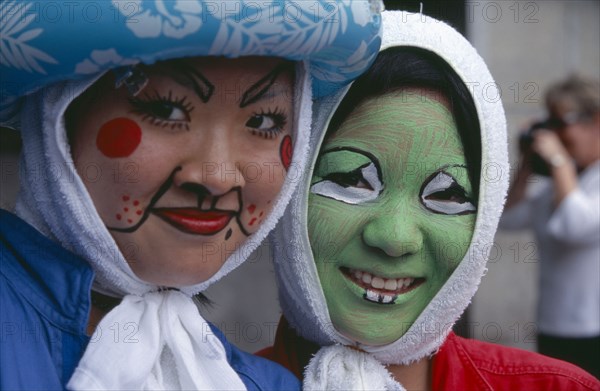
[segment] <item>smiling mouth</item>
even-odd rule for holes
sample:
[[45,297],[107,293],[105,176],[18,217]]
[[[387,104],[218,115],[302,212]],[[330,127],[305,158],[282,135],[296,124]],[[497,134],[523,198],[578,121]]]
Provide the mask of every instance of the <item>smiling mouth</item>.
[[425,282],[425,278],[402,277],[404,278],[387,278],[380,276],[374,275],[368,272],[356,269],[352,269],[345,267],[341,267],[340,269],[344,276],[349,279],[364,290],[363,298],[368,301],[379,304],[394,304],[399,295],[404,294],[413,290]]
[[216,210],[204,211],[197,208],[156,208],[151,211],[161,219],[175,228],[183,232],[196,235],[213,235],[219,232],[228,225],[231,219],[235,216],[235,212],[231,211],[220,211]]

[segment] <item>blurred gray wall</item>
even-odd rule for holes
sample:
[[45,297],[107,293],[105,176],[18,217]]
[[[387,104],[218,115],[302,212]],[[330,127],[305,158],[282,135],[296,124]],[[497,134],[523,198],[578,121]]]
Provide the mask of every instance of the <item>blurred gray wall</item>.
[[[545,1],[476,1],[467,3],[467,36],[487,62],[502,94],[502,101],[506,110],[510,140],[511,163],[516,167],[518,154],[516,145],[518,130],[522,128],[533,118],[539,118],[545,115],[543,104],[544,91],[553,82],[575,71],[600,78],[600,27],[600,1]],[[537,247],[530,232],[498,232],[488,267],[490,272],[485,276],[471,308],[471,327],[474,338],[535,350],[536,318],[536,303],[538,295],[538,261]]]

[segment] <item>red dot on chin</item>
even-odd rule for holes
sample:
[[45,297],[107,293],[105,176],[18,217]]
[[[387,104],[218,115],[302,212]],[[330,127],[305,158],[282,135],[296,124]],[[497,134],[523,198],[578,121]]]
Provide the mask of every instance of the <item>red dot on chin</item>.
[[129,222],[127,223],[132,223],[132,220],[130,219],[126,220]]
[[137,210],[136,213],[137,215],[141,215],[142,214],[142,210]]
[[123,208],[125,212],[128,212],[129,209],[126,207]]
[[110,120],[102,125],[97,135],[96,144],[99,150],[106,156],[110,158],[120,158],[130,156],[137,148],[141,141],[142,134],[140,126],[134,121],[127,118],[121,117]]
[[139,205],[139,201],[138,200],[134,200],[133,203],[134,206],[138,206]]
[[116,217],[119,221],[120,220],[122,219],[122,216],[119,214],[117,214]]
[[122,197],[123,201],[127,202],[130,198],[128,195],[125,195]]

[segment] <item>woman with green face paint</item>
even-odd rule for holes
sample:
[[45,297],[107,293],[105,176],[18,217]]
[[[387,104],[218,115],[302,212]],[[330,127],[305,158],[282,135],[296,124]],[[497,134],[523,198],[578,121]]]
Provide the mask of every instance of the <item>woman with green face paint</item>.
[[[315,125],[329,127],[324,140],[312,140],[320,152],[313,159],[313,171],[305,176],[272,241],[285,319],[279,328],[274,347],[262,352],[303,377],[304,389],[391,389],[521,389],[524,383],[531,389],[598,387],[592,378],[574,367],[534,354],[463,339],[451,333],[451,328],[471,300],[483,273],[506,193],[508,168],[504,114],[500,102],[486,99],[485,88],[494,83],[484,63],[471,46],[451,28],[434,20],[399,12],[384,13],[384,33],[382,49],[373,67],[353,84],[347,94],[340,94],[333,101],[319,102]],[[565,376],[546,375],[548,368]]]
[[[310,190],[308,214],[308,232],[319,277],[334,327],[345,336],[357,342],[372,345],[384,345],[399,339],[405,330],[399,324],[410,326],[439,290],[463,258],[469,245],[475,224],[476,200],[468,173],[464,150],[456,126],[449,100],[432,89],[413,87],[402,87],[372,98],[364,99],[323,144],[315,169]],[[383,52],[378,66],[395,57],[421,65],[428,65],[418,59],[418,54]]]

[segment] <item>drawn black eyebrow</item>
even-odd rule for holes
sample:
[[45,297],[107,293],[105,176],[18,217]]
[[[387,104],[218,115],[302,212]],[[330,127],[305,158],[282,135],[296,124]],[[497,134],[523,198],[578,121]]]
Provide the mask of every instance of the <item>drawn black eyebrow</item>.
[[177,71],[169,75],[177,82],[177,83],[187,88],[191,87],[201,100],[203,103],[207,103],[213,95],[215,87],[202,73],[186,63],[182,60],[173,60],[172,67]]
[[274,69],[246,90],[243,95],[239,106],[241,109],[261,99],[263,96],[271,87],[275,82],[281,72],[287,69],[291,66],[289,62],[284,62],[275,67]]

